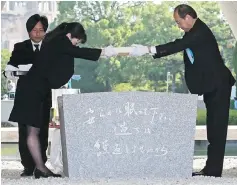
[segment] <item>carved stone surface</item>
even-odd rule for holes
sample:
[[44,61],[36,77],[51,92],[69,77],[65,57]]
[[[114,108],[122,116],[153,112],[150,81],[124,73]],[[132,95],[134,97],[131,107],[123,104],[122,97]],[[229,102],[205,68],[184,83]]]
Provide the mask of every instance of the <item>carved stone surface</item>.
[[108,179],[106,178],[121,179],[171,177],[191,177],[193,162],[194,145],[197,105],[197,96],[188,94],[177,94],[150,92],[109,92],[107,93],[93,93],[73,95],[64,95],[59,98],[59,111],[61,123],[61,130],[64,170],[65,176],[87,179]]

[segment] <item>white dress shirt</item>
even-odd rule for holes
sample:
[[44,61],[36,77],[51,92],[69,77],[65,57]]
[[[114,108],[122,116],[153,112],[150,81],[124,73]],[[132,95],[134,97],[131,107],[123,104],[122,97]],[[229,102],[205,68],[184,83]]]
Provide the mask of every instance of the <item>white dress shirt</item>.
[[39,45],[39,51],[41,49],[42,41],[42,40],[38,43],[36,43],[31,40],[32,45],[34,52],[36,48],[34,45]]

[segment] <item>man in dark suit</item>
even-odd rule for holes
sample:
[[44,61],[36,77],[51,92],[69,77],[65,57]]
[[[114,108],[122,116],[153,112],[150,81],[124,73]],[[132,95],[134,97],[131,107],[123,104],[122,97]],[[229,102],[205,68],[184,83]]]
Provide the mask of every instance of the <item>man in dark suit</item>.
[[[12,53],[10,60],[7,65],[5,71],[5,75],[8,79],[13,77],[13,71],[19,70],[18,65],[31,65],[35,58],[38,54],[40,50],[43,46],[42,42],[48,27],[48,21],[46,17],[35,14],[30,17],[27,21],[26,24],[27,31],[29,34],[30,39],[15,44]],[[21,158],[21,162],[24,167],[24,170],[21,176],[29,176],[33,175],[33,172],[35,168],[35,164],[29,151],[27,144],[27,129],[26,125],[22,124],[18,124],[19,142],[19,150]],[[43,126],[40,130],[39,134],[41,146],[42,146],[41,151],[44,162],[47,162],[47,157],[46,152],[48,145],[48,135],[50,114],[51,102],[51,91],[49,90],[47,98],[44,101],[42,105],[41,116],[42,120],[35,120],[43,122]],[[17,96],[19,90],[24,83],[25,75],[20,75],[17,84],[16,92],[15,96]],[[15,119],[14,116],[9,118],[9,121],[16,121],[16,117]],[[25,97],[25,101],[27,101],[27,97]]]
[[132,56],[140,56],[149,53],[154,54],[153,58],[158,58],[173,54],[182,51],[184,52],[185,76],[186,82],[190,92],[194,94],[203,95],[205,104],[207,109],[207,118],[206,122],[207,128],[207,138],[209,143],[207,153],[207,159],[205,167],[199,172],[192,173],[193,176],[199,175],[220,177],[222,174],[226,140],[228,125],[229,112],[231,89],[235,82],[235,80],[230,71],[225,65],[219,50],[217,42],[212,32],[205,23],[200,20],[197,16],[197,14],[193,8],[187,5],[183,4],[176,7],[174,11],[174,18],[177,24],[185,33],[183,37],[167,44],[150,47],[139,45],[134,47],[130,54]]

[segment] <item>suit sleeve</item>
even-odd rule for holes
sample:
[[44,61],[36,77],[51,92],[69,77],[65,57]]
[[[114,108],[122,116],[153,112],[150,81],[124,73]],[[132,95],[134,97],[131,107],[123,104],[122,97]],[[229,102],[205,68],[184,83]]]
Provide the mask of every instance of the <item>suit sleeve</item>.
[[21,60],[22,56],[21,58],[22,54],[23,54],[19,43],[18,43],[14,45],[14,48],[11,55],[10,59],[8,63],[8,65],[11,65],[15,67],[18,67],[19,64],[21,64]]
[[182,39],[177,39],[173,42],[168,43],[166,44],[155,46],[156,48],[156,54],[154,55],[153,56],[154,59],[170,55],[184,50],[192,46],[201,44],[205,43],[204,39],[206,38],[202,36],[201,36],[200,32],[198,33],[192,33],[185,35],[184,35]]
[[71,45],[73,46],[67,47],[65,47],[64,50],[65,53],[74,57],[75,58],[80,58],[88,60],[97,61],[100,57],[102,50],[103,49],[89,48],[82,48],[78,47]]

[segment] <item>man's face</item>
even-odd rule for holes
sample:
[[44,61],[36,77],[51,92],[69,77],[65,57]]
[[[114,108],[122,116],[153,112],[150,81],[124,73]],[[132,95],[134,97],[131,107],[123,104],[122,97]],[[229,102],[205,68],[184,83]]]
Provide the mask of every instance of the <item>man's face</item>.
[[30,39],[34,42],[37,43],[41,41],[41,39],[42,41],[45,35],[45,32],[43,28],[43,26],[41,22],[38,22],[29,34]]
[[192,28],[191,23],[191,16],[187,15],[183,18],[182,18],[179,16],[177,11],[175,11],[173,16],[175,21],[180,29],[181,29],[186,32],[190,32],[188,31]]

